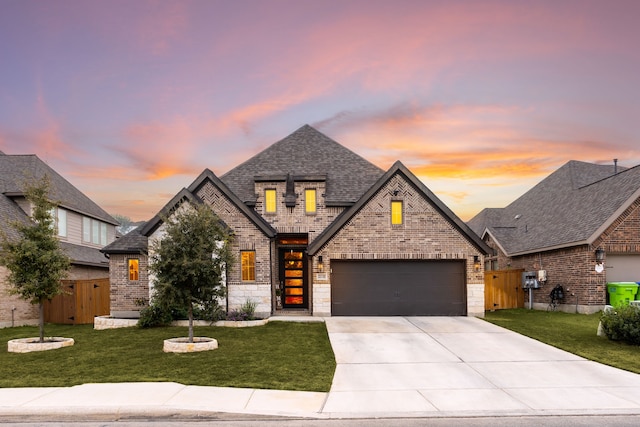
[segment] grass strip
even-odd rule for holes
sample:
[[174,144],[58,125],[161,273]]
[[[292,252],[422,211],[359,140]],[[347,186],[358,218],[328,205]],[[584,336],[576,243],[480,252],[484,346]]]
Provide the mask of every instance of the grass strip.
[[487,312],[484,319],[492,323],[585,358],[594,361],[636,373],[640,373],[640,366],[639,347],[620,342],[612,341],[604,337],[597,336],[597,330],[601,314],[599,313],[589,315],[559,312],[551,312],[536,310],[516,309]]
[[95,331],[91,325],[47,325],[45,331],[48,336],[60,336],[74,338],[75,346],[55,350],[20,354],[7,352],[7,340],[37,336],[38,332],[36,327],[0,328],[0,387],[26,387],[71,386],[85,383],[152,382],[164,381],[192,385],[329,392],[335,368],[335,360],[324,323],[271,322],[264,326],[244,328],[195,327],[195,335],[216,338],[220,347],[212,351],[185,354],[163,353],[164,339],[187,336],[187,329],[183,327],[154,328],[150,329],[126,328]]

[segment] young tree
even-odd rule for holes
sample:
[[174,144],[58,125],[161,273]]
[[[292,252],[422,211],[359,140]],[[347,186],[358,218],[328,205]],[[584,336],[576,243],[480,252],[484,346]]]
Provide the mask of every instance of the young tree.
[[25,195],[32,205],[31,222],[15,222],[11,224],[17,233],[18,239],[11,239],[3,233],[2,237],[2,251],[0,251],[0,263],[6,266],[9,271],[8,281],[11,286],[10,292],[18,295],[23,299],[39,305],[39,333],[40,342],[44,342],[44,302],[49,301],[59,294],[63,293],[62,280],[67,274],[70,267],[70,259],[60,248],[55,227],[55,220],[51,212],[57,205],[48,198],[50,183],[49,179],[46,175],[40,180],[26,186]]
[[170,217],[164,220],[164,237],[152,243],[150,270],[155,276],[154,288],[156,292],[156,300],[161,304],[177,306],[187,309],[189,324],[189,342],[193,343],[193,308],[195,304],[205,304],[225,294],[225,287],[223,280],[226,268],[232,264],[232,258],[229,246],[230,236],[224,225],[209,206],[203,204],[194,206],[185,205]]

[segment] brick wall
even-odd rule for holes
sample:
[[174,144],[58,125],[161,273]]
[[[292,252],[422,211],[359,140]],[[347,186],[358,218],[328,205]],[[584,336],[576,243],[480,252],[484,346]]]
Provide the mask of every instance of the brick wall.
[[640,254],[640,197],[619,217],[614,221],[593,245],[595,247],[602,247],[607,254]]
[[[325,182],[295,182],[295,192],[298,196],[295,203],[295,207],[286,207],[284,195],[286,191],[286,182],[257,182],[254,187],[257,196],[255,210],[281,234],[309,234],[309,241],[313,241],[345,208],[339,207],[325,207],[324,196],[327,187]],[[268,214],[264,212],[265,189],[276,189],[277,201],[276,213]],[[305,189],[316,189],[316,214],[306,214],[305,195]]]
[[31,325],[38,323],[38,307],[29,303],[28,301],[22,300],[18,295],[9,295],[10,286],[7,281],[8,271],[5,267],[0,267],[0,327],[8,327],[12,326],[12,314],[14,326],[30,324]]
[[565,298],[560,309],[573,312],[593,313],[601,309],[606,302],[606,271],[599,273],[595,271],[595,249],[599,247],[603,248],[607,254],[640,254],[640,198],[633,203],[596,239],[592,245],[585,245],[511,258],[500,252],[498,247],[489,237],[484,240],[492,247],[497,250],[498,270],[513,268],[522,268],[526,271],[532,271],[542,269],[547,271],[548,281],[538,289],[533,291],[534,308],[546,309],[550,299],[549,294],[552,288],[557,284],[561,284],[565,289]]
[[[482,267],[477,273],[473,266],[473,256],[481,254],[451,223],[444,219],[422,195],[400,175],[395,175],[318,253],[313,263],[314,291],[313,309],[314,315],[329,315],[331,306],[329,263],[332,259],[466,259],[467,301],[467,311],[469,315],[484,316],[484,275]],[[404,200],[404,220],[401,226],[391,225],[390,216],[391,198]],[[321,270],[317,260],[318,255],[323,255],[323,267]],[[397,195],[393,195],[393,191],[398,191]]]
[[[233,229],[234,237],[232,245],[232,252],[236,258],[233,266],[229,269],[227,278],[228,310],[239,309],[248,299],[257,304],[256,311],[257,316],[265,317],[269,316],[273,310],[272,303],[273,286],[272,288],[271,264],[273,255],[270,239],[261,232],[219,189],[208,181],[196,194],[206,203],[210,205],[215,213],[228,225]],[[256,281],[246,282],[241,281],[240,250],[250,250],[256,252]]]
[[[138,254],[110,254],[110,307],[111,315],[115,317],[127,317],[136,316],[139,312],[141,308],[140,302],[144,301],[149,302],[148,258],[146,255]],[[128,264],[129,259],[139,259],[139,281],[129,281]]]

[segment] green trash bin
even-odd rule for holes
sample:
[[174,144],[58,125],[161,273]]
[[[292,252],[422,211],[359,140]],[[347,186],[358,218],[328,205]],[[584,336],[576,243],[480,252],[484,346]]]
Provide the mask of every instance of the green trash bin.
[[638,293],[638,289],[639,285],[635,282],[611,282],[607,284],[607,288],[609,297],[610,305],[615,306],[623,304],[627,304],[635,299],[636,294]]

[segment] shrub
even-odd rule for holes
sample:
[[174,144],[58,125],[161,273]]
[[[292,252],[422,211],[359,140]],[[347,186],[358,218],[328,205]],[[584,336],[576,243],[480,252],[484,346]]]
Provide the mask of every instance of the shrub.
[[140,311],[140,317],[138,321],[138,326],[142,328],[149,328],[153,327],[166,326],[170,324],[173,319],[169,310],[167,310],[159,305],[151,305],[144,308]]
[[237,321],[255,320],[255,310],[258,304],[248,299],[240,308],[239,310],[231,310],[227,315],[226,320]]
[[602,315],[601,319],[602,329],[608,338],[615,341],[622,341],[634,345],[640,345],[640,308],[628,304],[624,304],[614,308],[613,310],[605,310]]
[[[140,318],[138,322],[138,327],[147,328],[165,326],[169,325],[173,320],[184,320],[188,319],[188,315],[187,310],[183,307],[175,305],[170,305],[162,304],[158,301],[154,301],[152,304],[144,308],[140,312]],[[212,322],[224,319],[225,315],[224,311],[216,301],[212,301],[205,304],[194,306],[193,313],[194,320],[204,320]]]

